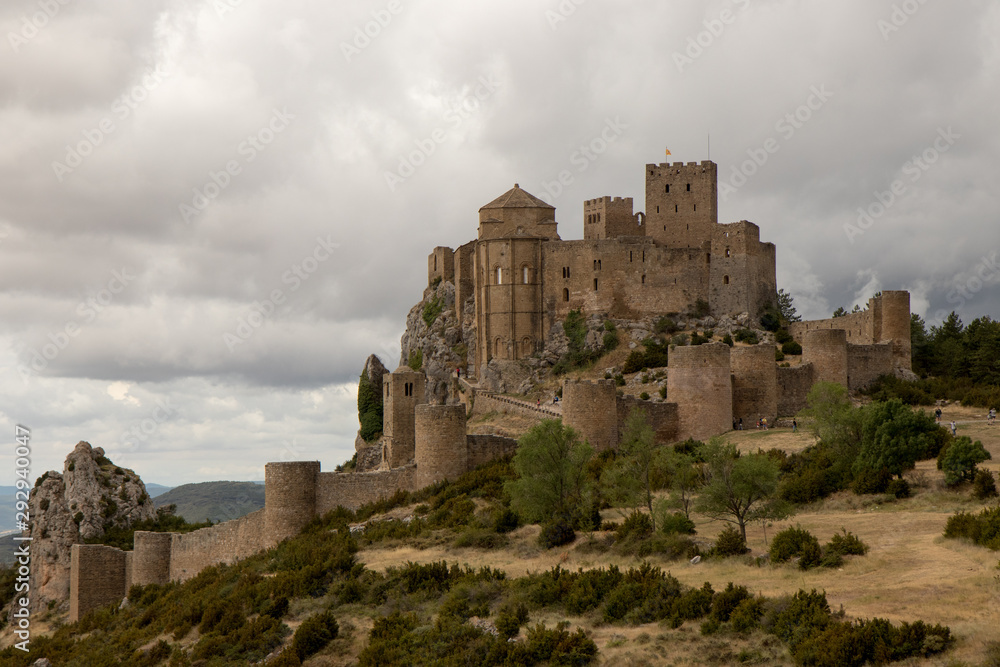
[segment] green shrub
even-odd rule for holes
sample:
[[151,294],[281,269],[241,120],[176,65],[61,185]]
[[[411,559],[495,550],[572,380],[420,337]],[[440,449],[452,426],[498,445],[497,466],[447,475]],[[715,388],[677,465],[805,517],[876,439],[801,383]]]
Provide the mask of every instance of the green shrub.
[[546,549],[564,545],[573,542],[576,536],[572,523],[563,518],[557,518],[543,525],[538,538],[538,544]]
[[671,335],[677,332],[679,328],[675,321],[667,316],[663,316],[656,321],[654,325],[654,331],[658,334],[662,334]]
[[984,500],[998,496],[998,492],[994,476],[991,471],[984,469],[978,469],[973,480],[973,489],[972,494],[975,499],[980,500]]
[[866,469],[858,473],[855,477],[851,486],[854,492],[859,495],[868,494],[880,494],[886,492],[892,477],[891,473],[885,468],[881,468],[877,470]]
[[312,655],[323,649],[329,642],[336,638],[339,632],[339,626],[331,611],[326,611],[309,616],[298,628],[293,637],[292,648],[300,660]]
[[433,298],[425,303],[422,312],[422,318],[428,328],[433,324],[444,309],[444,301],[439,297],[435,295]]
[[529,613],[526,605],[522,603],[517,603],[509,602],[500,608],[496,616],[495,625],[501,638],[506,639],[517,636],[521,626],[525,625],[529,620]]
[[755,345],[759,343],[759,338],[755,332],[745,327],[734,332],[734,337],[737,342],[742,342],[751,345]]
[[865,555],[869,549],[868,545],[855,535],[843,528],[841,533],[835,533],[826,547],[828,551],[832,551],[844,555]]
[[648,401],[650,399],[650,395],[649,393],[644,391],[639,396],[640,400]]
[[715,548],[715,553],[724,557],[743,555],[750,551],[746,544],[746,542],[739,530],[730,525],[724,528],[716,539]]
[[782,350],[775,348],[775,360],[776,362],[780,362],[784,360],[785,356],[785,355],[782,351]]
[[980,441],[973,442],[968,436],[962,436],[951,441],[946,448],[942,448],[938,458],[938,468],[945,471],[945,480],[948,485],[956,485],[964,481],[973,481],[978,463],[991,459],[991,454],[985,449]]
[[644,539],[652,535],[653,529],[652,521],[648,514],[636,511],[633,511],[624,521],[617,530],[616,535],[616,540],[623,541],[630,538],[637,539]]
[[739,633],[748,633],[756,629],[760,626],[760,622],[764,614],[764,603],[762,599],[758,598],[747,598],[740,601],[730,616],[730,620],[733,630]]
[[990,508],[986,508],[978,515],[968,514],[964,512],[960,512],[949,518],[944,533],[944,537],[955,539],[962,538],[967,539],[978,545],[986,547],[992,550],[1000,550],[1000,506]]
[[605,352],[610,352],[618,348],[619,343],[619,339],[617,331],[606,331],[603,337],[603,348]]
[[487,530],[475,528],[471,528],[462,532],[454,542],[454,546],[461,548],[474,548],[488,550],[498,549],[506,547],[510,541],[506,535],[498,533],[492,530]]
[[890,481],[886,487],[886,493],[899,499],[903,499],[911,497],[911,488],[909,484],[905,479],[899,478],[895,478]]
[[502,506],[494,515],[492,527],[495,532],[503,534],[511,532],[517,529],[520,525],[520,518],[517,512],[508,506]]
[[693,521],[688,518],[682,511],[664,515],[661,519],[660,531],[665,534],[696,534],[696,527]]
[[781,351],[786,355],[790,355],[797,356],[802,354],[802,346],[798,343],[793,340],[791,341],[783,342],[781,347]]
[[415,349],[410,352],[407,365],[414,371],[418,371],[421,370],[423,362],[423,353],[421,349]]
[[722,338],[722,342],[730,347],[734,347],[734,341],[732,336],[728,333]]
[[655,554],[670,560],[685,559],[690,559],[701,554],[699,547],[691,538],[684,535],[674,533],[665,535],[661,534],[655,535],[639,543],[635,551],[635,555],[644,558]]
[[819,564],[820,558],[819,540],[809,531],[797,526],[789,526],[775,535],[771,542],[771,547],[768,553],[772,563],[784,563],[798,556],[800,567],[804,561],[808,566],[801,569],[807,569]]
[[736,609],[742,602],[752,597],[746,586],[736,586],[730,581],[724,590],[715,594],[712,604],[712,608],[710,614],[711,618],[721,623],[728,622]]

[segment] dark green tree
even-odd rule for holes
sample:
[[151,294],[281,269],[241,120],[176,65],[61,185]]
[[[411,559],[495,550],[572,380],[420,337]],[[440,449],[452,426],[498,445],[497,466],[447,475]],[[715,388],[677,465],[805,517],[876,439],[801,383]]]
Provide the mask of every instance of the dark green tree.
[[358,387],[358,412],[361,436],[367,443],[375,440],[382,433],[383,417],[383,405],[381,396],[368,376],[366,368],[361,374]]
[[594,452],[589,444],[581,441],[576,431],[559,420],[545,420],[528,431],[519,441],[512,465],[519,477],[506,483],[504,487],[511,499],[511,506],[527,521],[540,522],[559,516],[573,522],[582,517],[589,507],[591,498],[591,483],[585,467]]
[[953,310],[940,326],[931,326],[932,352],[930,366],[930,371],[932,375],[951,378],[963,376],[967,368],[964,343],[965,335],[964,324]]
[[926,376],[930,368],[931,360],[931,341],[927,331],[925,322],[917,313],[911,313],[911,366],[914,373],[921,376]]
[[964,332],[964,344],[969,377],[976,383],[1000,385],[1000,322],[993,321],[990,317],[981,317],[971,322]]
[[973,442],[968,436],[962,436],[957,438],[949,445],[942,458],[941,467],[945,474],[945,480],[947,484],[954,485],[964,481],[971,481],[975,478],[977,464],[992,458],[990,453],[985,449],[980,441]]
[[926,457],[934,444],[936,431],[940,430],[931,415],[922,411],[915,411],[897,398],[888,401],[873,403],[861,409],[863,434],[860,450],[853,466],[856,475],[863,471],[884,469],[901,478],[904,471],[914,468],[916,462]]
[[793,299],[790,293],[786,292],[782,289],[779,289],[777,295],[778,308],[784,322],[796,322],[801,321],[801,317],[797,314],[796,309],[793,304]]
[[835,318],[842,317],[848,314],[848,313],[843,307],[839,307],[833,312],[832,317]]

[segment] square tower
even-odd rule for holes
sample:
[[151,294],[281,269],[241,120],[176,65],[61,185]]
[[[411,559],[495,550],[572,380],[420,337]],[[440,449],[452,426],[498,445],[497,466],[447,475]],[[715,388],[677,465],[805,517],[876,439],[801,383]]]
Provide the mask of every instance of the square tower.
[[610,239],[625,236],[645,236],[645,227],[641,222],[641,217],[633,214],[633,198],[605,197],[584,201],[584,240],[593,240]]
[[646,235],[671,248],[701,248],[704,243],[712,239],[713,227],[718,221],[717,164],[707,160],[703,162],[646,164]]
[[413,460],[415,448],[415,409],[417,405],[425,403],[426,377],[424,373],[413,371],[407,367],[401,365],[397,370],[383,375],[383,433],[385,441],[385,450],[384,459],[392,469],[408,464]]

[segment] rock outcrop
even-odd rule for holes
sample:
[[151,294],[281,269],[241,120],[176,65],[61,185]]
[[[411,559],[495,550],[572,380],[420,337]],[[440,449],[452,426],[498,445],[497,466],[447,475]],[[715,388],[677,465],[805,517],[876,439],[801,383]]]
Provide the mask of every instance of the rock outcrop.
[[466,336],[465,332],[469,327],[464,321],[464,313],[469,310],[463,306],[463,322],[455,316],[455,286],[446,281],[425,290],[423,299],[411,309],[407,317],[406,329],[401,340],[401,365],[407,365],[419,349],[421,368],[427,376],[426,396],[428,403],[443,404],[448,401],[452,378],[457,367],[466,368],[470,345]]
[[156,511],[141,479],[133,471],[121,468],[105,457],[103,450],[81,441],[66,458],[63,472],[49,471],[40,477],[31,493],[29,502],[31,547],[31,609],[40,610],[53,601],[68,609],[71,545],[102,537],[111,527],[128,527],[137,522],[155,518]]

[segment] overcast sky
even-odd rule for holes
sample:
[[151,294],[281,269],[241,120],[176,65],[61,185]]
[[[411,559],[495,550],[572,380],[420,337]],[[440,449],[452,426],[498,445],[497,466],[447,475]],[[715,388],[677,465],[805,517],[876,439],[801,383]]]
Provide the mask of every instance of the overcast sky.
[[581,238],[583,199],[630,195],[642,211],[645,163],[700,160],[710,157],[720,165],[720,222],[752,220],[777,248],[777,284],[793,294],[800,313],[814,319],[862,302],[878,289],[910,289],[913,309],[932,324],[953,308],[965,319],[1000,315],[999,142],[1000,4],[986,0],[677,1],[517,0],[478,2],[442,0],[354,2],[195,0],[16,0],[0,5],[0,424],[11,445],[0,449],[0,485],[14,483],[14,423],[32,428],[32,476],[57,468],[78,440],[87,440],[148,481],[171,485],[217,479],[262,479],[266,461],[319,459],[327,470],[353,454],[356,380],[370,352],[395,368],[406,314],[426,284],[426,256],[435,245],[459,246],[476,235],[477,209],[517,183],[554,204],[563,239]]

